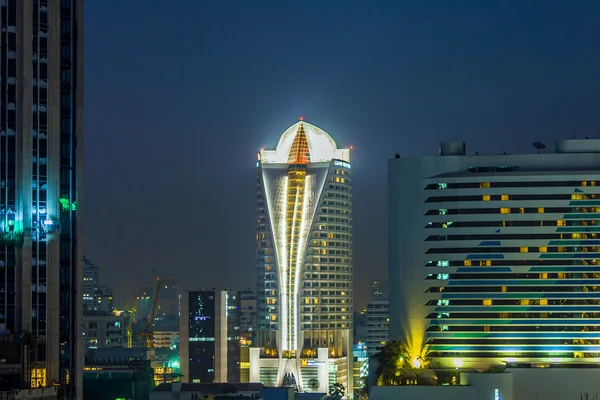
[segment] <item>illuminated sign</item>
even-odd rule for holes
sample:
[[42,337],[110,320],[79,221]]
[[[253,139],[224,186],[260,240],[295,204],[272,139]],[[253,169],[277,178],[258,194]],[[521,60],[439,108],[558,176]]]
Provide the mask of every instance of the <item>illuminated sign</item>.
[[324,360],[312,359],[302,359],[301,362],[301,366],[306,367],[314,367],[326,365]]
[[499,389],[494,389],[494,400],[500,400]]
[[208,316],[196,316],[193,318],[197,321],[206,321],[210,319],[212,317]]
[[351,167],[350,163],[345,162],[336,160],[334,161],[334,165],[339,166],[341,166],[350,169]]

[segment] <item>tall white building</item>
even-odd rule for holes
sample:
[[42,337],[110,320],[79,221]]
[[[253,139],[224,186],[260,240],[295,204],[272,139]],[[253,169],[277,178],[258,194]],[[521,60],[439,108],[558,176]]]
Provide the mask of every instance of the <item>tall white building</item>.
[[371,356],[378,352],[378,348],[386,344],[389,340],[389,322],[390,318],[389,309],[389,302],[386,298],[385,300],[372,300],[367,303],[366,314],[366,350],[368,355]]
[[330,135],[313,125],[300,120],[283,133],[275,150],[263,150],[258,154],[257,171],[257,255],[258,279],[257,296],[259,300],[257,341],[260,348],[250,348],[250,382],[260,381],[268,386],[292,386],[302,391],[327,392],[331,383],[338,382],[352,389],[352,276],[353,272],[352,237],[352,184],[350,158],[350,149],[339,149]]
[[413,357],[418,356],[423,345],[427,345],[431,357],[446,366],[483,367],[495,364],[542,366],[558,363],[597,365],[600,349],[600,140],[568,140],[557,142],[555,153],[507,155],[466,155],[464,143],[442,143],[439,156],[415,158],[396,157],[388,163],[390,276],[391,298],[391,339],[405,339]]

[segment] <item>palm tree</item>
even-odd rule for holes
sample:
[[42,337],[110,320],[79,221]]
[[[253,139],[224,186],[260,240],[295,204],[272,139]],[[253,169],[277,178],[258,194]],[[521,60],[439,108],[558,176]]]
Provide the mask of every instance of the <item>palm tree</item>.
[[[395,340],[389,342],[378,350],[380,351],[373,356],[378,362],[376,373],[378,377],[377,385],[389,385],[393,386],[402,384],[403,373],[403,369],[410,369],[419,370],[426,367],[429,362],[427,349],[424,345],[417,354],[412,354],[405,342],[399,340]],[[414,376],[418,379],[419,371],[414,371]]]

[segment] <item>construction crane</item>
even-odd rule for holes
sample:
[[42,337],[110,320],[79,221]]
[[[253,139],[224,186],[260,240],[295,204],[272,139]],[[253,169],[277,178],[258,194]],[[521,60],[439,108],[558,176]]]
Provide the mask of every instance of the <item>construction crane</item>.
[[160,294],[160,290],[164,284],[176,284],[177,282],[173,280],[163,280],[157,276],[155,272],[153,271],[156,281],[156,286],[151,313],[147,322],[147,326],[145,330],[141,332],[141,336],[145,336],[146,349],[154,349],[154,335],[153,337],[154,329],[154,323],[156,316]]
[[127,345],[128,349],[133,347],[133,332],[132,328],[133,326],[134,316],[136,312],[136,306],[138,298],[135,294],[135,291],[133,294],[133,299],[132,304],[129,310],[129,319],[127,327],[127,341],[128,339]]

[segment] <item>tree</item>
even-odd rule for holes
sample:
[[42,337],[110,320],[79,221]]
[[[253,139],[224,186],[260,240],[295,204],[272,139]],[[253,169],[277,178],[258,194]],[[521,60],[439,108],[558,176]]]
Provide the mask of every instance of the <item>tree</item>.
[[[389,341],[385,346],[380,348],[378,353],[373,356],[378,363],[376,373],[378,377],[377,384],[379,387],[384,385],[391,386],[401,385],[403,377],[407,374],[402,370],[405,368],[419,370],[426,367],[429,361],[426,347],[421,348],[418,354],[411,354],[406,344],[402,340]],[[414,374],[410,374],[411,380],[416,382],[420,378],[419,371],[414,371]]]
[[368,400],[368,378],[366,377],[361,377],[363,378],[359,378],[358,384],[358,388],[354,391],[354,398],[360,400]]
[[330,388],[330,392],[328,398],[331,400],[340,400],[344,397],[345,393],[345,388],[342,384],[338,383],[333,383]]
[[404,359],[408,357],[405,344],[398,340],[390,341],[378,350],[380,351],[373,356],[376,360],[378,364],[376,369],[376,373],[378,378],[377,385],[386,385],[395,386],[401,384],[401,370]]

